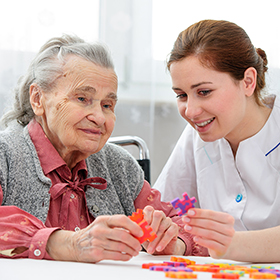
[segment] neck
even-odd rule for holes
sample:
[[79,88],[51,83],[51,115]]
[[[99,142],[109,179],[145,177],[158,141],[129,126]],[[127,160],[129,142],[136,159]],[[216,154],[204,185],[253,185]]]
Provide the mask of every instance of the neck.
[[272,109],[268,108],[268,107],[263,105],[259,105],[255,102],[251,102],[249,106],[246,111],[247,112],[242,122],[237,128],[238,129],[234,131],[225,137],[225,138],[229,143],[231,147],[234,156],[234,158],[236,154],[240,143],[241,142],[253,136],[259,132],[263,127],[267,121],[271,112]]

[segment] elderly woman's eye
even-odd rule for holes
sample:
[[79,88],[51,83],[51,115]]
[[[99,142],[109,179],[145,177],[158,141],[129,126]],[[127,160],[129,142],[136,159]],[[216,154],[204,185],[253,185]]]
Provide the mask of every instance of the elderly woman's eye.
[[82,102],[86,102],[86,98],[84,97],[78,97],[78,100]]
[[110,104],[104,104],[103,107],[107,109],[109,109],[113,106]]

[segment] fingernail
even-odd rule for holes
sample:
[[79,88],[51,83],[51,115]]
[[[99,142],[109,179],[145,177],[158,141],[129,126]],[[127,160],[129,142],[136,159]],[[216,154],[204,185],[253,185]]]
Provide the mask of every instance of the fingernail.
[[185,225],[184,228],[186,231],[189,231],[193,228],[191,226],[187,225]]
[[193,210],[189,210],[187,213],[188,215],[193,216],[195,215],[195,211]]
[[190,218],[189,218],[186,216],[185,216],[182,218],[183,222],[188,223],[190,222]]
[[150,247],[148,250],[147,248],[147,253],[151,254],[151,256],[154,252],[154,249],[153,251]]
[[160,246],[159,245],[156,249],[156,251],[160,252],[161,250],[162,252],[162,247]]

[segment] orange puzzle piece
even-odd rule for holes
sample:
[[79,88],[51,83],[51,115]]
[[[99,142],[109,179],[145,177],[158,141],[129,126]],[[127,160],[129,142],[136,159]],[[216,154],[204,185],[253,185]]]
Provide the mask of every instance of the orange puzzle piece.
[[135,222],[142,228],[143,234],[143,236],[137,238],[141,244],[147,240],[150,242],[152,242],[157,236],[155,232],[154,233],[152,229],[148,224],[148,222],[144,219],[143,210],[141,209],[137,209],[136,213],[135,211],[131,216],[128,217],[133,221]]
[[225,279],[239,279],[239,274],[227,273],[214,273],[213,275],[212,273],[212,278]]
[[197,278],[197,274],[196,274],[189,272],[183,272],[179,271],[177,272],[165,272],[165,277],[171,278],[188,279],[193,279]]
[[277,277],[277,275],[272,273],[264,273],[261,272],[257,273],[251,273],[249,277],[249,278],[254,279],[276,279]]

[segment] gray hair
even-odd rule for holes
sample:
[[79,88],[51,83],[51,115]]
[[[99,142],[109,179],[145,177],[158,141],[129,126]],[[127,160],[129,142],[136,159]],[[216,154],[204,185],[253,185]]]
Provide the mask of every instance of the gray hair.
[[1,122],[6,126],[12,121],[17,120],[17,122],[24,126],[30,122],[34,116],[34,113],[30,103],[29,94],[29,88],[32,83],[36,83],[45,91],[51,90],[55,85],[56,78],[62,74],[65,56],[72,54],[78,56],[94,63],[95,64],[108,69],[114,69],[114,65],[108,49],[105,45],[98,43],[91,44],[76,36],[68,35],[64,35],[60,37],[55,37],[47,41],[41,48],[31,63],[25,75],[20,78],[16,87],[14,90],[15,99],[13,108],[2,116]]

